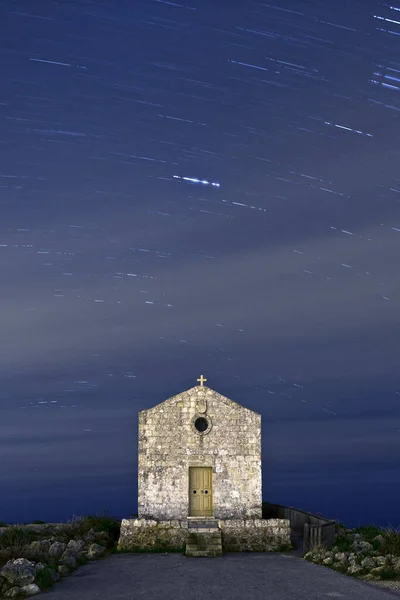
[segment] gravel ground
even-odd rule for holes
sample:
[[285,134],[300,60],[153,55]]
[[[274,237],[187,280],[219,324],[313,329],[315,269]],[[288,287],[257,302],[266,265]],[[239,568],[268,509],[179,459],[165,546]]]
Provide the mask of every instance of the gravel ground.
[[281,553],[228,553],[218,558],[188,558],[180,554],[128,554],[112,555],[106,558],[88,563],[41,595],[44,600],[244,600],[321,600],[331,597],[341,597],[345,600],[389,600],[398,596],[394,591],[358,580],[300,559],[291,552]]
[[400,596],[400,580],[387,581],[383,580],[381,581],[374,581],[366,582],[377,586],[389,589],[395,593],[399,594]]

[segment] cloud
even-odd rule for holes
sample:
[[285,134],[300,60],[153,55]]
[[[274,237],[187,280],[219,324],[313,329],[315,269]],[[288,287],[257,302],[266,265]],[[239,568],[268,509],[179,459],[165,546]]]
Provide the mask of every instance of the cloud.
[[[64,362],[71,364],[95,350],[114,352],[157,347],[159,336],[173,336],[175,332],[190,339],[190,328],[197,328],[196,344],[210,343],[209,333],[217,322],[223,321],[225,342],[240,348],[237,338],[237,327],[244,329],[243,346],[267,344],[301,345],[323,343],[328,353],[330,344],[346,339],[353,341],[367,332],[378,340],[399,323],[396,285],[387,280],[384,287],[379,285],[395,266],[399,241],[395,232],[388,232],[378,226],[363,233],[363,240],[336,234],[322,239],[308,240],[305,255],[294,255],[292,243],[271,249],[256,248],[246,252],[224,254],[220,259],[205,262],[184,258],[150,262],[141,261],[127,271],[152,276],[158,279],[124,282],[119,298],[122,302],[107,308],[107,312],[93,302],[95,298],[111,298],[111,289],[117,280],[103,273],[89,278],[82,273],[77,276],[72,287],[83,287],[82,298],[77,298],[67,291],[64,298],[54,298],[49,280],[43,275],[26,280],[24,293],[3,298],[0,325],[3,337],[2,370],[9,371],[27,363],[34,368],[47,369]],[[150,290],[145,299],[173,304],[173,308],[144,305],[144,295],[136,291],[143,288]],[[343,260],[353,266],[352,270],[341,267]],[[381,295],[393,296],[390,301],[382,300]],[[362,274],[367,264],[371,276]],[[355,277],[358,266],[363,278]],[[315,273],[311,275],[303,272],[304,268]]]
[[[265,344],[285,347],[322,344],[329,355],[329,345],[346,340],[351,343],[367,334],[377,340],[385,338],[398,323],[398,287],[387,278],[384,286],[380,285],[395,267],[399,240],[394,233],[377,226],[362,232],[362,240],[336,233],[323,239],[308,239],[304,255],[294,254],[292,244],[283,244],[275,248],[253,248],[247,252],[225,253],[219,259],[204,261],[184,257],[168,259],[140,260],[126,271],[151,276],[157,279],[124,278],[121,292],[112,292],[112,287],[121,280],[112,279],[113,265],[107,274],[99,272],[91,277],[85,277],[85,254],[80,262],[82,268],[72,283],[65,281],[65,298],[53,298],[54,275],[35,275],[20,285],[16,296],[3,297],[0,325],[3,339],[1,360],[3,373],[27,364],[32,368],[50,369],[62,362],[70,366],[93,352],[148,351],[159,346],[159,336],[165,336],[168,341],[185,336],[190,346],[191,328],[196,328],[196,345],[210,344],[216,324],[222,322],[225,345],[244,350]],[[112,301],[112,307],[94,303],[96,297]],[[68,291],[71,287],[83,289],[80,299]],[[103,248],[96,247],[96,253],[108,252],[103,241]],[[145,298],[154,301],[156,305],[144,305]],[[237,333],[238,327],[244,330],[240,342]],[[173,307],[157,306],[157,303],[171,303]],[[352,269],[343,269],[342,262],[352,265]],[[149,294],[140,294],[138,289],[147,289]],[[382,295],[389,296],[390,301],[382,300]],[[359,267],[361,277],[355,276]],[[365,375],[374,376],[373,370]],[[305,268],[314,274],[304,273]]]

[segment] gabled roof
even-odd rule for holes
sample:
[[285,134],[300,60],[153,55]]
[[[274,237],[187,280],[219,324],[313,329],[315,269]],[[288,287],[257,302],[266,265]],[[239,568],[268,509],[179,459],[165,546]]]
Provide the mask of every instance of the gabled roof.
[[186,393],[189,394],[194,393],[200,390],[204,390],[205,392],[210,391],[213,393],[206,398],[210,397],[219,402],[222,402],[227,405],[234,405],[238,406],[242,410],[251,412],[257,414],[261,414],[257,412],[245,407],[239,403],[234,401],[227,397],[221,394],[215,390],[205,385],[201,386],[195,386],[179,393],[148,409],[144,409],[139,412],[152,411],[158,409],[164,405],[168,404],[172,404],[180,400],[182,395]]

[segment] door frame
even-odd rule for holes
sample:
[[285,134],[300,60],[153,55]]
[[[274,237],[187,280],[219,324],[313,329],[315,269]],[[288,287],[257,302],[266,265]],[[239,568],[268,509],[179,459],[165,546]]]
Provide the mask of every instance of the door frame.
[[[213,516],[213,470],[212,466],[194,465],[190,465],[188,468],[188,518],[212,518]],[[199,515],[195,515],[191,514],[191,486],[190,469],[195,469],[193,468],[208,470],[210,475],[210,499],[211,505],[210,514]]]

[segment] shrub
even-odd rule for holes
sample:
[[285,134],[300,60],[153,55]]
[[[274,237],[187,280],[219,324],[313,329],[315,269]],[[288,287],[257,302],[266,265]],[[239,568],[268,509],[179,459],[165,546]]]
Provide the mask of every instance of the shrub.
[[339,552],[348,552],[352,551],[352,545],[353,541],[349,539],[342,535],[338,535],[335,539],[334,544],[338,549]]
[[36,520],[32,521],[32,524],[46,524],[46,522],[41,520]]
[[313,555],[320,555],[326,552],[328,549],[325,543],[323,542],[321,543],[316,543],[311,545],[309,549],[310,553],[311,551]]
[[294,549],[294,546],[291,544],[283,544],[278,547],[277,552],[283,552],[290,551]]
[[392,567],[388,566],[383,570],[381,571],[380,575],[382,579],[392,579],[398,576],[398,574]]
[[364,525],[366,526],[361,526],[355,529],[355,533],[359,533],[366,541],[371,542],[373,538],[377,536],[378,535],[382,534],[382,530],[378,527],[374,525]]
[[89,559],[85,556],[77,556],[76,559],[77,565],[84,565],[89,563]]
[[390,528],[389,528],[380,533],[383,535],[383,541],[381,546],[381,550],[382,554],[392,554],[396,556],[400,556],[400,531]]
[[120,532],[121,521],[114,517],[92,515],[84,517],[73,517],[71,521],[62,525],[55,536],[59,542],[68,543],[71,539],[76,541],[85,537],[91,529],[96,532],[104,531],[108,534],[109,538],[107,542],[107,547],[113,546],[118,540]]
[[44,569],[42,570],[37,572],[35,579],[35,583],[39,586],[40,590],[43,591],[49,588],[53,585],[54,581],[51,574],[49,570],[50,569]]
[[40,561],[42,559],[42,555],[38,555],[38,553],[34,552],[30,549],[28,545],[17,545],[3,548],[0,551],[0,568],[6,564],[9,560],[13,560],[19,558],[25,558],[28,560]]
[[34,531],[26,530],[18,526],[10,526],[0,537],[0,551],[6,548],[11,547],[25,546],[34,540],[36,536]]
[[115,517],[101,516],[93,516],[91,515],[84,518],[84,522],[88,529],[88,530],[92,529],[96,532],[104,531],[107,532],[113,544],[118,541],[120,535],[121,521]]

